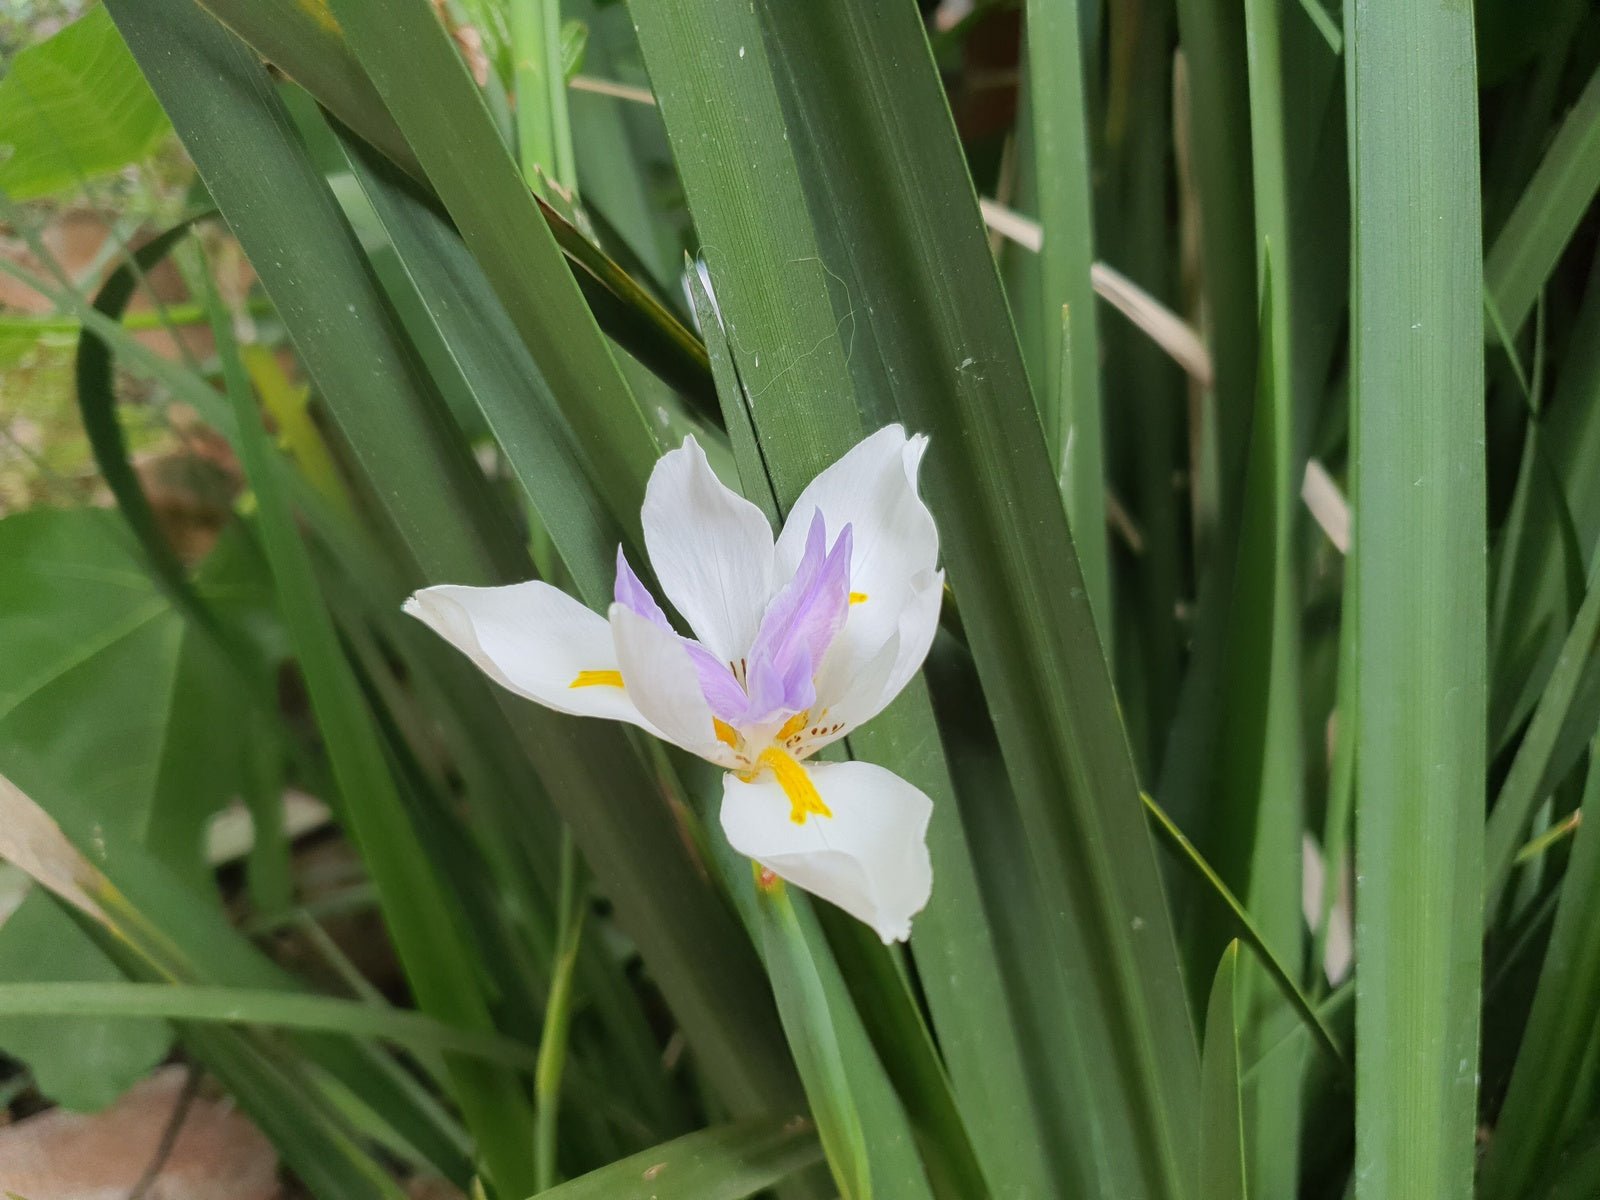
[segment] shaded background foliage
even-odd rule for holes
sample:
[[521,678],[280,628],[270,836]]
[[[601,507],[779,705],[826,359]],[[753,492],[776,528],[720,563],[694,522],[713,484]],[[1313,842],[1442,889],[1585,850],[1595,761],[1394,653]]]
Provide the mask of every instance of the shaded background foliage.
[[[0,991],[1,1094],[13,1111],[104,1108],[165,1058],[191,1063],[238,1099],[312,1196],[389,1197],[422,1178],[504,1197],[626,1195],[646,1175],[661,1196],[1034,1197],[1565,1197],[1600,1192],[1595,844],[1600,453],[1600,16],[1579,0],[1324,5],[1321,0],[722,4],[709,0],[114,0],[10,5],[0,16],[0,190],[5,194],[0,380]],[[495,692],[397,609],[419,584],[546,578],[603,607],[618,542],[639,562],[638,504],[653,460],[693,431],[721,474],[777,520],[819,468],[891,420],[933,436],[923,478],[950,579],[943,629],[923,677],[846,749],[902,773],[933,798],[934,894],[908,949],[888,949],[826,904],[758,891],[715,827],[715,774],[629,732],[550,715]]]

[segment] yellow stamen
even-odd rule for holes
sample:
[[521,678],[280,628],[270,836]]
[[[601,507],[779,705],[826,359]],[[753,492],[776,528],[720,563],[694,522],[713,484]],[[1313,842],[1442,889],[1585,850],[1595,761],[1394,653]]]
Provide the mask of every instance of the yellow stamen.
[[737,749],[739,737],[734,728],[719,718],[713,716],[713,725],[715,734],[718,740],[732,748]]
[[809,720],[809,710],[794,715],[781,727],[775,739],[780,742],[787,741],[789,737],[803,729]]
[[868,599],[868,594],[861,592],[851,592],[849,595],[849,605],[855,605],[865,603]]
[[791,804],[791,822],[802,826],[810,813],[831,819],[831,811],[821,798],[808,772],[800,762],[779,747],[768,747],[759,757],[760,763],[771,768]]
[[585,670],[580,672],[568,687],[572,689],[595,686],[608,686],[620,688],[624,686],[623,678],[619,670]]

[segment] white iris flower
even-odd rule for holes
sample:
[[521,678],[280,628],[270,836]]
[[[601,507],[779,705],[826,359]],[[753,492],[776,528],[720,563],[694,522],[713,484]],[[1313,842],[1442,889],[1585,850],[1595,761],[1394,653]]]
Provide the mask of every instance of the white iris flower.
[[873,927],[886,943],[908,938],[911,920],[931,895],[931,866],[924,838],[932,804],[918,789],[882,767],[858,761],[810,763],[811,756],[881,712],[921,667],[936,631],[943,584],[934,519],[917,494],[917,472],[927,441],[894,424],[864,440],[805,488],[777,540],[760,509],[719,483],[693,437],[658,461],[649,481],[642,513],[646,550],[665,595],[696,636],[680,636],[618,549],[615,597],[607,619],[542,581],[487,588],[445,585],[421,589],[404,606],[508,689],[563,713],[625,721],[726,769],[720,822],[731,846],[793,884],[831,901]]

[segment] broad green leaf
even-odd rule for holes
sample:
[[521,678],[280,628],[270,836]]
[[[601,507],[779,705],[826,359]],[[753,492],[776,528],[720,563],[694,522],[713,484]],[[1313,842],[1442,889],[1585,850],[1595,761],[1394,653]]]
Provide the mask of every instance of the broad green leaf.
[[104,8],[96,7],[50,37],[18,52],[0,84],[0,189],[17,201],[67,189],[151,155],[170,131],[169,124]]
[[1488,251],[1483,268],[1486,299],[1509,336],[1514,339],[1600,186],[1600,72],[1596,71],[1563,122],[1512,214]]
[[1346,5],[1347,92],[1350,98],[1352,213],[1354,221],[1352,423],[1358,470],[1354,538],[1360,553],[1356,881],[1357,1029],[1356,1200],[1399,1196],[1462,1200],[1471,1193],[1475,1151],[1483,833],[1479,804],[1485,788],[1485,509],[1479,172],[1472,12],[1463,4]]
[[799,1117],[782,1120],[751,1121],[700,1131],[624,1159],[540,1194],[541,1200],[610,1200],[632,1194],[648,1194],[652,1200],[743,1200],[775,1185],[820,1160],[821,1150],[813,1125]]
[[950,575],[1027,825],[1026,847],[1046,886],[1043,952],[1074,962],[1104,952],[1102,967],[1063,1014],[1093,1058],[1077,1078],[1082,1102],[1057,1113],[1077,1125],[1078,1154],[1111,1146],[1125,1195],[1186,1195],[1194,1162],[1193,1127],[1186,1115],[1197,1085],[1198,1059],[1149,835],[1141,824],[1132,767],[1052,470],[966,170],[920,24],[912,6],[734,6],[679,0],[632,9],[739,369],[780,490],[795,491],[859,429],[897,418],[932,437],[923,477]]
[[[0,853],[53,893],[129,975],[151,982],[192,982],[231,977],[263,986],[284,986],[288,979],[229,926],[220,912],[196,902],[197,896],[117,829],[100,825],[97,812],[69,798],[58,804],[58,814],[47,814],[9,780],[0,776]],[[231,1091],[318,1200],[398,1200],[401,1194],[390,1176],[356,1140],[349,1126],[316,1084],[303,1053],[238,1030],[182,1024],[180,1033],[191,1052]],[[325,1040],[318,1045],[320,1060],[333,1071],[349,1065]],[[92,845],[97,861],[92,863],[77,846]]]
[[1244,1200],[1248,1194],[1246,1183],[1246,1152],[1241,1094],[1239,945],[1232,941],[1225,950],[1215,976],[1208,1006],[1201,1066],[1200,1195],[1209,1200]]
[[[0,520],[0,553],[8,567],[0,576],[0,644],[5,645],[9,676],[0,696],[0,765],[48,807],[68,797],[104,808],[106,823],[149,846],[175,870],[196,882],[209,876],[201,855],[203,822],[241,788],[240,758],[243,721],[255,700],[217,651],[151,582],[138,549],[116,516],[96,510],[36,510]],[[258,563],[236,531],[223,540],[199,576],[198,595],[231,626],[262,625],[268,601]]]
[[1593,748],[1581,810],[1584,827],[1577,830],[1571,859],[1560,886],[1560,899],[1527,1025],[1481,1175],[1479,1194],[1487,1200],[1501,1200],[1535,1194],[1532,1187],[1578,1124],[1594,1114],[1592,1090],[1585,1088],[1587,1060],[1600,1027],[1600,940],[1593,935],[1600,918],[1600,744]]
[[[28,1065],[40,1094],[69,1109],[92,1111],[105,1108],[164,1059],[171,1048],[171,1030],[158,1021],[138,1018],[147,1014],[96,1013],[93,1020],[72,1019],[54,1006],[36,1006],[30,1011],[0,1011],[0,1045],[10,1057]],[[27,988],[38,985],[14,981],[31,980],[59,981],[56,991],[76,995],[97,985],[123,980],[122,973],[43,891],[35,891],[0,926],[0,977],[8,988]]]

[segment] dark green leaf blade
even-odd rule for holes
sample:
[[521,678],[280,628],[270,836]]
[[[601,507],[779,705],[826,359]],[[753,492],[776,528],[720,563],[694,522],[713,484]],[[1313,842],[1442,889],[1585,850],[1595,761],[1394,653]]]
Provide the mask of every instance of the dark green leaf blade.
[[540,1194],[541,1200],[610,1200],[639,1193],[643,1184],[652,1200],[744,1200],[820,1160],[821,1149],[813,1126],[799,1117],[789,1119],[753,1121],[696,1132],[615,1163]]
[[1358,460],[1354,539],[1360,550],[1356,879],[1357,1030],[1356,1195],[1361,1200],[1403,1195],[1461,1200],[1470,1195],[1475,1155],[1480,939],[1477,915],[1483,831],[1478,799],[1485,789],[1486,633],[1483,331],[1473,19],[1466,4],[1401,3],[1345,6],[1355,244],[1353,282],[1353,434]]
[[1065,960],[1102,963],[1067,1014],[1090,1056],[1081,1102],[1060,1114],[1079,1123],[1079,1153],[1110,1145],[1126,1195],[1186,1196],[1195,1160],[1190,1108],[1198,1085],[1198,1060],[1164,898],[1105,664],[1006,307],[922,29],[911,6],[756,5],[754,11],[696,0],[633,5],[643,47],[754,413],[786,413],[784,440],[798,471],[828,460],[853,407],[868,428],[896,418],[931,436],[924,487],[941,529],[945,558],[1027,823],[1034,866],[1048,883],[1048,946]]
[[1540,166],[1489,251],[1484,264],[1486,299],[1513,340],[1523,325],[1552,270],[1600,186],[1600,73],[1598,69],[1561,125]]
[[[494,1025],[459,923],[461,915],[444,886],[403,803],[378,730],[319,591],[309,553],[299,537],[292,510],[279,482],[245,370],[230,335],[227,315],[213,296],[213,329],[237,423],[241,459],[260,508],[263,545],[272,570],[282,612],[329,755],[342,802],[341,812],[377,887],[386,923],[421,1009],[449,1023],[487,1033]],[[507,1071],[447,1055],[456,1097],[498,1187],[514,1193],[535,1186],[527,1135],[534,1116],[521,1086]]]
[[1201,1158],[1199,1195],[1209,1200],[1246,1200],[1246,1189],[1244,1129],[1240,1080],[1238,975],[1239,943],[1231,942],[1225,950],[1214,979],[1208,1007],[1201,1067]]
[[1600,917],[1600,745],[1593,745],[1582,807],[1582,827],[1577,830],[1533,1004],[1509,1086],[1482,1171],[1479,1193],[1487,1200],[1504,1200],[1534,1193],[1530,1190],[1571,1133],[1574,1119],[1594,1110],[1582,1084],[1600,1010],[1600,940],[1594,936]]

